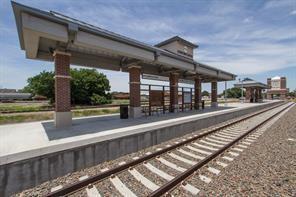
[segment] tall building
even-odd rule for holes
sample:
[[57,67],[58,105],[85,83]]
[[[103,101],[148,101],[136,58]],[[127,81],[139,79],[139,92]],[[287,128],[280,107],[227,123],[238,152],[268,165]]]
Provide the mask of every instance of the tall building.
[[286,96],[288,92],[288,90],[286,86],[286,77],[282,77],[276,76],[275,77],[267,79],[267,84],[269,88],[267,91],[267,99],[279,99],[283,100],[286,99]]

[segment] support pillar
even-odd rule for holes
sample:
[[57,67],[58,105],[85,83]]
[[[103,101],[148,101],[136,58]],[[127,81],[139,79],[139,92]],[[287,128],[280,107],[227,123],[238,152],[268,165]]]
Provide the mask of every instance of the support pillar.
[[130,101],[129,116],[132,118],[136,118],[141,117],[141,113],[140,94],[140,81],[141,67],[137,66],[132,66],[130,67],[129,68],[129,81],[130,79],[129,85]]
[[255,102],[257,103],[259,100],[259,88],[255,88],[255,92],[254,101]]
[[174,111],[178,110],[178,80],[179,74],[177,73],[170,73],[170,78],[169,76],[170,84],[170,112],[176,112]]
[[262,89],[260,87],[258,90],[259,97],[258,95],[259,100],[257,101],[262,102],[263,98],[262,97]]
[[251,100],[252,92],[251,94],[252,89],[248,87],[246,89],[246,100],[245,98],[246,102],[251,102]]
[[217,81],[212,81],[211,84],[211,107],[216,107],[218,106],[217,99]]
[[254,103],[255,102],[255,98],[256,88],[251,88],[251,102]]
[[280,96],[280,100],[285,100],[286,98],[286,94],[285,93],[281,93]]
[[54,56],[55,72],[55,109],[54,118],[55,126],[58,128],[67,127],[72,125],[71,101],[71,94],[70,79],[71,81],[70,72],[70,53],[55,51],[53,55]]
[[250,98],[248,102],[252,103],[253,101],[254,103],[254,89],[253,88],[249,88],[250,94]]
[[194,86],[195,90],[194,101],[194,109],[198,110],[200,109],[201,97],[201,78],[202,77],[198,76],[195,78],[195,82]]
[[225,81],[224,95],[224,105],[227,106],[227,96],[228,98],[227,91],[227,81]]

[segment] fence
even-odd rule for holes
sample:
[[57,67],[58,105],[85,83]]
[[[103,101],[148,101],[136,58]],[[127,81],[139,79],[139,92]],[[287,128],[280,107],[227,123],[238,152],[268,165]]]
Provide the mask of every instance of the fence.
[[[170,107],[172,107],[170,101],[170,86],[163,85],[141,84],[141,102],[142,112],[146,115],[152,115],[153,113],[157,113],[157,114],[161,113],[165,114],[165,113],[169,112]],[[194,105],[194,88],[188,87],[182,87],[178,86],[178,103],[176,111],[183,111],[192,110]]]

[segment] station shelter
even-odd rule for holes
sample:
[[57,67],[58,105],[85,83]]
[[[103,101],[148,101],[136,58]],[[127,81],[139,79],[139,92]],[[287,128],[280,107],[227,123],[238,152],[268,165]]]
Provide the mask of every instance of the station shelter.
[[[124,81],[121,83],[129,83],[130,102],[129,107],[129,117],[136,118],[143,115],[143,108],[147,108],[150,115],[153,107],[162,107],[163,112],[173,112],[187,108],[194,109],[199,109],[201,101],[201,83],[211,83],[211,104],[213,107],[217,106],[217,82],[235,80],[236,75],[196,61],[194,59],[194,51],[198,46],[178,36],[173,37],[153,46],[115,33],[78,20],[53,11],[45,11],[33,8],[14,2],[12,2],[21,49],[25,51],[26,58],[54,62],[55,72],[55,123],[56,127],[70,126],[72,121],[70,90],[70,64],[75,65],[117,71],[125,72],[129,73],[129,81]],[[158,86],[147,84],[141,84],[141,78],[145,78],[161,77],[166,78],[169,82],[169,86]],[[179,81],[194,83],[194,88],[179,87]],[[144,95],[144,91],[149,92]]]
[[269,87],[265,84],[260,82],[258,82],[254,80],[249,78],[246,78],[239,83],[234,84],[234,87],[241,88],[246,90],[245,101],[246,102],[254,103],[258,102],[262,102],[263,100],[262,91],[268,88]]

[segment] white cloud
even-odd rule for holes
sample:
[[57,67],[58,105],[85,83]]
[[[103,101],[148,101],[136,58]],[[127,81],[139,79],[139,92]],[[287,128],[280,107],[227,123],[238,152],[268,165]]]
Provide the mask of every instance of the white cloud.
[[271,1],[267,1],[264,7],[266,9],[280,8],[284,7],[288,7],[288,8],[294,5],[295,7],[295,1],[293,0],[269,0]]
[[209,11],[210,13],[208,14],[213,14],[219,16],[223,16],[232,14],[238,12],[242,5],[242,2],[237,1],[237,2],[234,1],[230,3],[228,3],[225,1],[213,1],[210,5]]
[[[192,42],[196,43],[200,45],[195,54],[196,60],[238,74],[253,74],[287,67],[296,66],[296,28],[294,24],[288,21],[295,18],[287,16],[287,14],[294,15],[296,13],[294,0],[272,1],[266,1],[263,7],[254,9],[249,9],[249,1],[234,1],[230,3],[227,1],[213,1],[203,4],[199,2],[192,2],[192,7],[196,6],[196,12],[180,10],[173,6],[168,8],[154,3],[150,4],[129,2],[111,2],[99,1],[95,3],[88,1],[78,1],[72,4],[70,0],[55,1],[58,3],[48,3],[40,7],[40,2],[36,0],[32,2],[28,0],[27,4],[34,7],[37,6],[42,9],[43,6],[54,10],[60,10],[64,14],[103,28],[138,40],[150,44],[155,44],[165,39],[175,35],[179,35]],[[10,65],[4,68],[9,70],[9,67],[17,67],[19,63],[25,58],[19,47],[15,41],[15,47],[8,48],[3,45],[7,52],[2,54],[5,64]],[[110,80],[114,90],[127,89],[127,84],[122,85],[121,80],[125,79],[126,75],[121,73],[117,75],[113,72],[104,71]],[[11,30],[7,27],[0,24],[0,29],[6,31],[14,31],[13,38],[17,38],[15,29]],[[178,11],[174,13],[172,9],[177,9]],[[18,51],[16,54],[12,51]]]
[[[174,35],[176,31],[174,20],[169,17],[163,16],[165,17],[145,16],[143,13],[143,16],[136,15],[132,10],[128,10],[126,7],[122,7],[117,5],[104,5],[100,4],[98,5],[94,5],[91,10],[88,6],[82,6],[78,12],[76,7],[68,7],[64,14],[76,18],[102,28],[136,39],[147,42],[151,44],[157,43],[163,39],[167,38],[167,35]],[[146,11],[149,12],[149,11],[146,7]]]
[[279,44],[261,43],[252,43],[239,46],[231,47],[222,47],[217,50],[221,49],[218,53],[201,51],[198,55],[200,61],[207,63],[211,65],[216,66],[222,69],[228,70],[237,74],[253,74],[290,67],[296,67],[296,52],[295,48],[296,44],[295,42],[288,45]]
[[254,17],[248,17],[243,20],[244,23],[248,23],[252,22],[253,18]]
[[296,15],[296,10],[294,10],[290,12],[290,15]]

